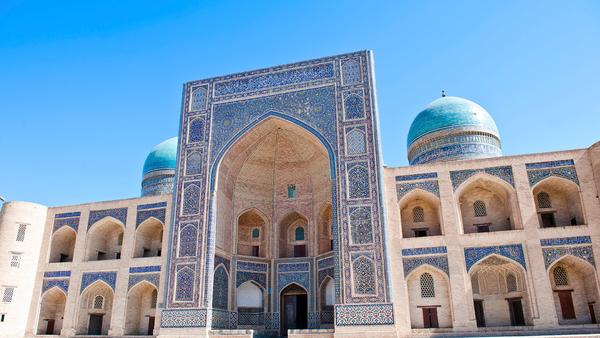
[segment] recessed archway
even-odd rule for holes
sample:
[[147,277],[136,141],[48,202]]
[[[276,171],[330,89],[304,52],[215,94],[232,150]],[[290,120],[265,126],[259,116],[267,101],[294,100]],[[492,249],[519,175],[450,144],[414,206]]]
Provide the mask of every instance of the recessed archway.
[[73,260],[74,251],[76,239],[76,231],[72,228],[68,226],[64,226],[52,233],[49,261],[50,263],[61,262],[72,262]]
[[308,325],[308,292],[302,287],[294,283],[284,288],[281,292],[280,300],[281,332],[282,335],[287,335],[288,330],[293,329],[306,329]]
[[161,256],[162,252],[163,226],[164,227],[162,222],[155,218],[151,217],[140,224],[137,228],[135,233],[134,258],[145,257],[154,257]]
[[66,300],[66,295],[64,291],[56,286],[48,290],[42,295],[38,322],[37,333],[40,335],[59,335],[62,328]]
[[438,197],[429,192],[420,189],[416,189],[403,196],[399,203],[401,217],[402,233],[403,238],[432,236],[443,235],[440,219],[440,202]]
[[127,301],[125,317],[125,326],[124,330],[126,335],[152,335],[154,331],[156,314],[158,292],[156,286],[146,281],[142,281],[132,287],[127,294]]
[[430,265],[423,265],[412,271],[406,278],[409,299],[411,326],[413,328],[447,328],[452,327],[452,313],[450,297],[450,287],[447,275],[445,273]]
[[269,252],[268,241],[270,234],[267,217],[256,208],[252,208],[242,212],[237,219],[237,254],[241,255],[259,257],[267,257]]
[[238,314],[238,325],[242,327],[263,326],[264,324],[264,318],[265,290],[253,281],[246,281],[236,288],[236,306]]
[[551,176],[539,182],[533,187],[532,192],[538,216],[540,227],[555,227],[577,225],[585,224],[584,214],[583,213],[579,186],[572,181],[554,176]]
[[86,257],[88,261],[118,259],[120,259],[121,255],[121,248],[123,243],[124,229],[124,225],[119,221],[111,217],[105,217],[91,226],[87,232],[87,242]]
[[107,335],[110,327],[114,294],[113,290],[109,285],[102,281],[97,281],[84,289],[79,298],[79,307],[76,330],[77,335]]

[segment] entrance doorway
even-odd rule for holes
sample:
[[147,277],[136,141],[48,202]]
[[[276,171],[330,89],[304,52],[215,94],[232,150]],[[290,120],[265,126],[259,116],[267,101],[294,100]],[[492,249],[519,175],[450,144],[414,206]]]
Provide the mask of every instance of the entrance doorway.
[[284,289],[281,294],[280,311],[282,315],[281,321],[281,334],[286,336],[289,329],[307,329],[307,321],[308,299],[306,291],[301,287],[295,284],[292,284]]
[[47,322],[46,333],[44,334],[51,335],[54,333],[55,321],[54,319],[47,319]]
[[523,326],[525,325],[525,321],[523,312],[523,308],[521,298],[518,298],[514,299],[509,299],[507,300],[509,305],[511,324],[513,326]]
[[88,331],[88,335],[100,335],[102,330],[103,319],[103,315],[94,314],[90,314],[89,320]]
[[439,328],[437,312],[437,308],[423,308],[422,307],[424,328]]
[[477,326],[478,327],[485,327],[485,319],[484,312],[483,301],[479,300],[474,300],[474,307]]
[[148,324],[147,335],[153,335],[154,328],[155,322],[155,317],[153,316],[149,316]]
[[556,291],[558,294],[563,319],[574,319],[576,318],[574,308],[571,292],[573,291],[571,290],[562,290],[560,291]]

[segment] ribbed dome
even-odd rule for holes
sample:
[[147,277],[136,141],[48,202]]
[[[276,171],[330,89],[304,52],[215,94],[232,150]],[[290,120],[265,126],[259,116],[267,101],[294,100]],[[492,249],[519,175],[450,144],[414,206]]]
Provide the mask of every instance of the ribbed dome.
[[499,133],[493,118],[484,108],[472,101],[458,97],[444,96],[432,102],[422,111],[417,116],[411,125],[407,139],[409,163],[414,164],[476,158],[492,157],[501,155]]
[[176,168],[177,145],[178,137],[173,137],[162,142],[157,145],[148,155],[144,163],[143,170],[143,176],[150,172],[158,170],[175,170]]
[[173,137],[158,144],[148,155],[144,163],[142,185],[142,196],[146,196],[166,194],[172,193],[174,185],[174,180],[177,164],[177,149],[178,137]]

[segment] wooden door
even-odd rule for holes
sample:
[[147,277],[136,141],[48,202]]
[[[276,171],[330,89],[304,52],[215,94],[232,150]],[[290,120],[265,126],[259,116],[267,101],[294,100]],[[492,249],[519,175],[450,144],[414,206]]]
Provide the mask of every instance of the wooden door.
[[483,304],[483,301],[479,300],[475,300],[474,303],[474,307],[476,319],[477,327],[486,327],[485,320]]
[[44,334],[51,335],[54,333],[55,321],[54,319],[47,319],[47,322],[46,333]]
[[557,291],[560,303],[562,315],[563,319],[574,319],[576,318],[571,292],[573,291],[569,290],[566,290],[562,291]]
[[150,316],[148,322],[148,326],[147,335],[153,335],[154,328],[155,322],[155,318],[154,316]]
[[437,314],[437,308],[422,308],[424,327],[425,328],[437,328],[439,327]]
[[594,304],[593,303],[590,303],[589,305],[588,303],[588,307],[590,315],[591,323],[596,325],[597,321],[594,308]]
[[513,326],[524,326],[525,324],[523,309],[521,299],[509,299],[508,301],[509,305],[511,324]]
[[101,335],[102,331],[102,329],[103,315],[91,314],[90,314],[88,330],[88,335]]

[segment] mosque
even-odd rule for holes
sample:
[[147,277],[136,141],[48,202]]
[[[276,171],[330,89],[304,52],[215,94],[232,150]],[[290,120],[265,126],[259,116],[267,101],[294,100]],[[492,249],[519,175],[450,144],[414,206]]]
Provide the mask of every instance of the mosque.
[[382,160],[372,51],[359,52],[184,83],[179,135],[155,146],[143,165],[141,197],[54,207],[19,201],[4,202],[0,216],[0,337],[154,336],[161,337],[355,337],[476,336],[600,333],[599,275],[594,261],[600,260],[600,142],[585,149],[510,156],[503,156],[499,130],[491,116],[481,105],[464,98],[442,95],[416,115],[407,137],[409,167],[386,167]]

